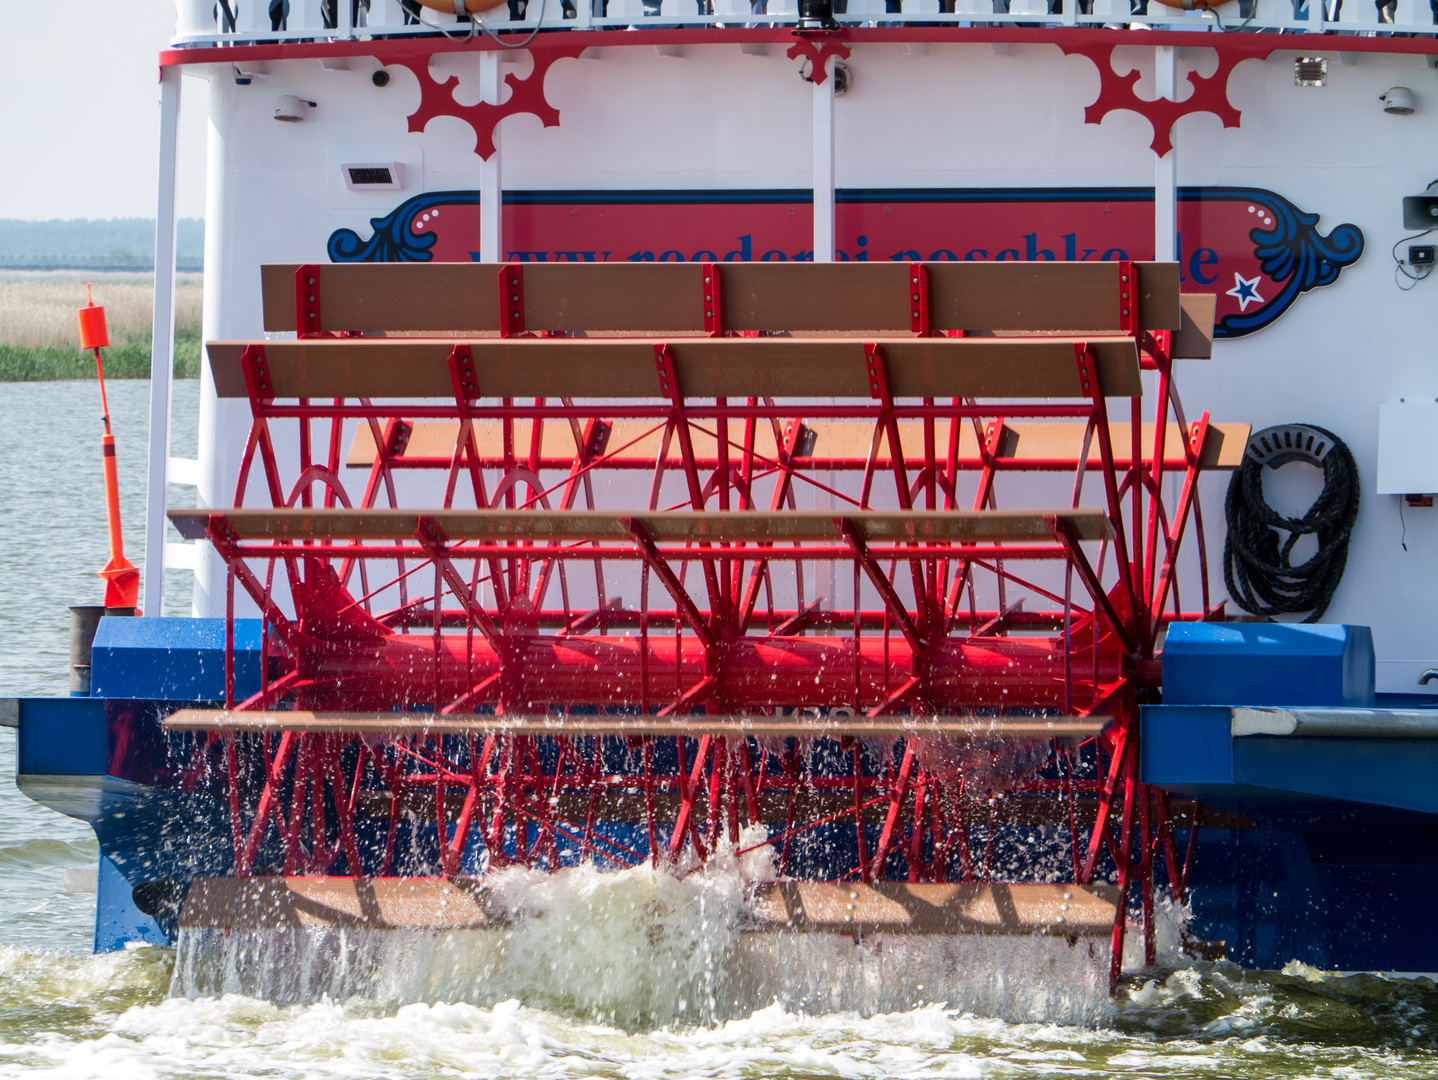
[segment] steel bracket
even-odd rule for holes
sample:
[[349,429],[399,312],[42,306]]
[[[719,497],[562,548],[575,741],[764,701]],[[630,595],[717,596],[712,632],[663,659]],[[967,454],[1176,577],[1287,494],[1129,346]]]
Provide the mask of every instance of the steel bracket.
[[711,337],[718,337],[723,335],[724,330],[722,289],[723,283],[721,267],[717,263],[703,262],[701,266],[704,321],[704,331]]
[[513,337],[526,332],[522,266],[517,263],[508,263],[500,269],[498,277],[498,291],[501,337]]
[[916,336],[923,337],[931,336],[929,301],[929,279],[927,267],[921,262],[910,262],[908,266],[908,299],[911,316],[911,330]]

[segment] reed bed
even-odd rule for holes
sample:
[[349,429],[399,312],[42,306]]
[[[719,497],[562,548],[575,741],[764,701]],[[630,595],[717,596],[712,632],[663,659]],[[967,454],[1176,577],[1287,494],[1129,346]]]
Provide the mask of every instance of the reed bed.
[[[86,275],[72,272],[0,273],[0,382],[94,379],[94,357],[79,350],[76,309],[86,304]],[[106,378],[149,378],[153,282],[152,274],[107,273],[92,275],[94,303],[105,307],[111,345],[104,353]],[[181,275],[177,281],[175,375],[182,379],[199,375],[202,278],[198,275]]]

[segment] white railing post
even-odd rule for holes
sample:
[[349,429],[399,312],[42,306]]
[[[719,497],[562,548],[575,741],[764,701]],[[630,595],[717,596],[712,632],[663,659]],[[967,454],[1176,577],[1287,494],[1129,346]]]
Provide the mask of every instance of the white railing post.
[[176,0],[177,15],[175,35],[177,40],[191,40],[211,37],[217,33],[225,19],[219,5],[208,0]]
[[[503,262],[503,193],[501,163],[503,153],[501,147],[501,125],[496,125],[493,135],[495,149],[489,159],[480,163],[480,245],[481,261],[488,263]],[[500,71],[502,57],[500,49],[492,48],[480,53],[480,89],[482,101],[492,104],[499,104],[501,86]]]
[[[1154,242],[1154,258],[1158,261],[1172,261],[1175,257],[1176,217],[1176,161],[1178,150],[1175,129],[1169,133],[1174,145],[1168,154],[1155,160]],[[1176,88],[1176,48],[1172,46],[1157,46],[1155,50],[1155,84],[1156,96],[1174,101]]]
[[[1088,14],[1080,10],[1081,0],[1060,0],[1055,12],[1049,12],[1049,0],[999,0],[996,12],[992,0],[957,0],[953,13],[940,14],[937,0],[901,0],[904,18],[937,25],[976,26],[1019,23],[1073,27],[1114,22],[1165,29],[1206,30],[1213,24],[1188,14],[1151,4],[1148,15],[1130,15],[1128,0],[1095,0]],[[1434,32],[1425,0],[1398,0],[1394,24],[1378,23],[1372,0],[1343,0],[1343,10],[1336,18],[1327,4],[1338,6],[1338,0],[1255,0],[1251,28],[1322,34],[1330,25],[1364,25],[1383,35]],[[396,34],[421,31],[406,25],[398,0],[374,0],[363,22],[340,0],[334,27],[325,27],[320,0],[290,0],[286,32],[279,37],[354,39],[363,33]],[[545,28],[586,29],[645,22],[643,0],[609,0],[603,17],[593,13],[597,0],[575,0],[576,18],[566,21],[555,0],[530,0],[525,20],[513,21],[503,5],[484,14],[483,22],[493,30],[533,27],[542,7]],[[203,0],[176,0],[180,16],[176,41],[204,39],[214,35],[263,40],[271,37],[269,0],[229,0],[238,24],[234,35],[220,33],[219,15],[211,25],[211,6]],[[748,0],[717,0],[714,15],[697,15],[691,9],[699,0],[661,0],[661,12],[651,19],[657,25],[733,25],[753,22]],[[884,19],[883,0],[851,0],[838,21],[851,26]],[[790,24],[797,17],[793,0],[768,0],[765,24]],[[433,13],[425,25],[455,33],[467,27],[449,14]],[[1308,10],[1300,17],[1297,7],[1306,1]]]
[[164,565],[174,337],[177,218],[176,213],[177,149],[182,72],[177,66],[160,69],[160,144],[154,268],[154,292],[145,528],[143,612],[149,617],[163,614]]
[[[1427,0],[1397,0],[1394,15],[1392,33],[1405,32],[1432,32],[1433,27],[1431,13]],[[1424,17],[1420,19],[1420,9]]]
[[817,77],[825,72],[819,63],[830,63],[826,60],[814,65],[811,74],[814,78],[813,89],[813,262],[833,262],[835,242],[835,228],[834,75],[831,63],[828,75],[821,83]]
[[371,0],[367,25],[368,29],[372,31],[381,31],[400,30],[404,25],[404,13],[397,0]]
[[270,31],[269,0],[231,0],[231,9],[234,10],[237,3],[236,19],[239,36],[246,38],[258,35],[267,35]]
[[285,31],[291,36],[315,37],[324,35],[324,24],[322,8],[322,0],[288,0],[289,4],[288,16],[285,22]]

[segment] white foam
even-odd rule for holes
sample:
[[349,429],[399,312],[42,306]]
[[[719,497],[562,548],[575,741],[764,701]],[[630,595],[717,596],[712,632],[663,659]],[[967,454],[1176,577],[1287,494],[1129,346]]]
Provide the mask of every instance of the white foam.
[[1035,936],[923,935],[880,934],[861,941],[831,933],[743,934],[735,960],[733,1003],[740,1009],[773,1000],[805,1013],[848,1012],[866,1016],[912,1009],[930,1003],[1009,1021],[1089,1025],[1104,1021],[1109,1015],[1107,946]]
[[745,885],[755,877],[773,876],[765,848],[740,860],[723,851],[700,871],[681,876],[647,867],[601,873],[588,864],[549,874],[510,868],[488,878],[492,898],[515,916],[505,928],[455,931],[281,928],[252,932],[183,929],[170,993],[190,998],[243,994],[287,1005],[359,999],[385,1010],[416,1002],[459,1002],[487,1006],[515,998],[530,1006],[641,1031],[667,1025],[706,1025],[751,1014],[776,1002],[797,1012],[875,1015],[933,1004],[1018,1021],[1090,1025],[1109,1016],[1107,943],[1046,938],[879,934],[861,939],[828,933],[742,932]]
[[[1153,904],[1155,966],[1162,968],[1186,967],[1189,962],[1183,953],[1184,932],[1191,916],[1191,909],[1185,904],[1178,904],[1166,895],[1158,895]],[[1125,973],[1141,972],[1146,966],[1143,925],[1130,920],[1125,931],[1122,968]]]

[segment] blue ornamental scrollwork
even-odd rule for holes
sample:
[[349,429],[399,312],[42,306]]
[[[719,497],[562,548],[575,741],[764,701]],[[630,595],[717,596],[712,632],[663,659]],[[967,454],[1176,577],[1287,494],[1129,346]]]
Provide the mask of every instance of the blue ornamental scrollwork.
[[1255,228],[1248,233],[1263,272],[1282,289],[1254,311],[1227,314],[1215,325],[1215,338],[1237,338],[1264,328],[1285,313],[1304,292],[1334,283],[1342,270],[1356,262],[1362,255],[1366,241],[1360,228],[1350,223],[1339,224],[1326,237],[1317,230],[1320,214],[1303,211],[1277,193],[1261,189],[1216,187],[1182,190],[1179,198],[1205,200],[1245,201],[1268,210],[1274,220],[1271,228]]
[[[1279,289],[1267,296],[1258,296],[1259,279],[1239,281],[1244,310],[1226,313],[1215,326],[1215,338],[1237,338],[1256,332],[1277,320],[1306,292],[1334,283],[1343,269],[1357,262],[1365,248],[1363,231],[1351,223],[1339,224],[1326,236],[1318,231],[1319,214],[1303,211],[1282,196],[1268,190],[1239,187],[1180,188],[1178,196],[1182,202],[1245,203],[1272,218],[1272,226],[1253,228],[1247,233],[1262,272]],[[403,202],[387,215],[371,219],[372,235],[367,241],[350,229],[336,230],[330,237],[326,249],[332,262],[429,262],[438,237],[430,230],[415,232],[415,224],[427,213],[441,206],[478,206],[480,194],[472,189],[422,193]],[[1248,311],[1251,299],[1260,302]]]
[[433,257],[430,251],[438,237],[431,232],[417,234],[413,227],[416,219],[437,206],[479,205],[479,192],[459,190],[427,193],[406,200],[386,216],[371,219],[373,234],[369,240],[364,240],[353,230],[341,229],[332,233],[327,244],[327,253],[332,262],[428,262]]

